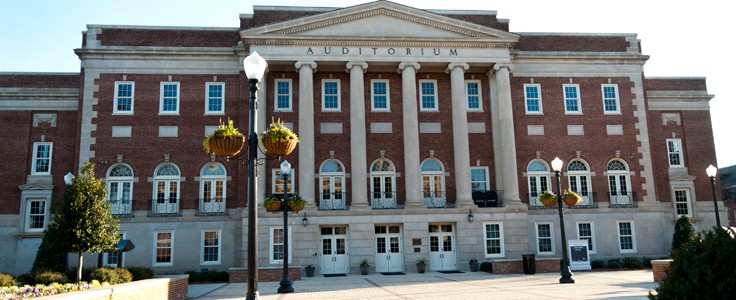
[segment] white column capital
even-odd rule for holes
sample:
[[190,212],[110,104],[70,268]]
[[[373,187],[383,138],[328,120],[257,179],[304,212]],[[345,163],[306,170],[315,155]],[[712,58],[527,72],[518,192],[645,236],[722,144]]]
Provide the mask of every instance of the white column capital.
[[463,71],[465,71],[469,69],[469,64],[465,63],[462,63],[454,62],[449,64],[445,72],[448,74],[456,68],[462,68]]
[[512,64],[497,63],[493,66],[492,70],[495,72],[501,69],[501,68],[505,68],[510,72],[512,72],[514,68]]
[[296,71],[299,72],[302,67],[309,67],[314,71],[312,72],[316,72],[317,64],[316,62],[312,61],[299,61],[295,63],[295,65]]
[[362,68],[364,74],[365,73],[367,72],[368,64],[364,61],[351,61],[346,64],[346,72],[350,74],[350,70],[355,67],[359,67]]
[[401,73],[402,71],[408,67],[410,67],[414,69],[416,71],[420,69],[420,64],[416,62],[401,62],[398,67],[397,72],[397,73]]

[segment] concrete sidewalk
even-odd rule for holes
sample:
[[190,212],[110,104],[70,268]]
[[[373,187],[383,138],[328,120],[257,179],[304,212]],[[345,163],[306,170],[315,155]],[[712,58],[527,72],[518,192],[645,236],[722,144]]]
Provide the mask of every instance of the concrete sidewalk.
[[[648,292],[656,288],[657,284],[652,281],[652,270],[637,270],[633,271],[578,272],[574,276],[576,284],[558,284],[560,275],[556,273],[497,275],[480,272],[470,272],[455,274],[444,274],[436,272],[429,272],[424,274],[390,275],[372,274],[367,276],[353,275],[326,278],[321,276],[303,279],[294,283],[295,294],[277,294],[278,282],[267,282],[259,283],[260,299],[358,299],[362,300],[377,299],[452,299],[465,300],[491,298],[500,299],[645,299]],[[245,283],[237,284],[219,284],[189,285],[189,297],[195,299],[245,299]]]

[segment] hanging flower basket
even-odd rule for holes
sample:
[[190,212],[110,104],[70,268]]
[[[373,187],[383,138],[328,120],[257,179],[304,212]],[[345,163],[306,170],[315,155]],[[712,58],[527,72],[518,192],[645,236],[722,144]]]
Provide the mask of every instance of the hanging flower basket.
[[581,197],[576,193],[574,191],[566,190],[564,194],[563,195],[562,200],[566,205],[570,206],[574,206],[578,204],[581,200]]
[[264,200],[264,206],[268,212],[275,212],[280,210],[281,205],[281,201],[277,198],[273,196],[270,196]]
[[289,139],[285,141],[273,140],[268,135],[264,135],[261,140],[264,147],[269,155],[278,156],[285,156],[290,154],[295,148],[298,142],[298,140],[293,139]]
[[298,212],[304,209],[305,207],[306,202],[297,194],[299,193],[294,193],[291,198],[287,201],[287,205],[289,205],[290,210],[294,212]]
[[225,157],[231,156],[230,157],[237,155],[242,149],[246,141],[246,137],[241,134],[231,136],[227,137],[219,136],[214,136],[210,141],[210,150],[218,156]]
[[557,201],[556,195],[552,193],[547,190],[545,190],[539,197],[539,201],[544,205],[548,207],[551,207],[555,205]]

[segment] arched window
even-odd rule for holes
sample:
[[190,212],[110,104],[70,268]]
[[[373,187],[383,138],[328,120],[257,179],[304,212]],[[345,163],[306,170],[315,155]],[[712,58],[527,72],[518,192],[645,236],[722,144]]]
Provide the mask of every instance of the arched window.
[[325,210],[333,210],[346,209],[344,184],[345,180],[345,172],[342,163],[337,160],[330,159],[323,162],[320,168],[320,181],[322,185],[321,199],[319,208]]
[[425,207],[446,207],[446,200],[444,184],[444,169],[442,163],[436,159],[426,159],[422,164],[420,169],[422,180],[422,196]]
[[582,199],[580,204],[578,205],[587,206],[591,205],[592,188],[591,183],[591,172],[586,162],[579,159],[574,159],[567,165],[569,188],[580,195]]
[[541,160],[533,160],[528,164],[527,168],[527,172],[529,193],[530,205],[535,206],[542,206],[538,199],[539,195],[544,191],[549,189],[549,176],[550,172],[547,163]]
[[126,164],[119,163],[112,166],[108,169],[106,180],[108,192],[108,199],[111,204],[111,212],[115,215],[126,215],[132,213],[132,204],[133,184],[134,178],[132,169]]
[[226,169],[219,163],[213,162],[207,164],[201,169],[200,176],[200,191],[199,212],[207,214],[218,213],[226,213]]
[[607,168],[607,172],[611,205],[620,206],[627,206],[632,204],[632,192],[630,189],[630,174],[627,166],[625,162],[618,159],[614,159],[609,162]]
[[171,163],[164,163],[157,167],[154,173],[154,186],[153,195],[154,199],[153,210],[153,214],[179,214],[179,202],[180,178],[180,172],[178,167]]
[[371,204],[372,208],[396,208],[396,195],[394,187],[395,187],[396,176],[394,164],[390,160],[383,158],[377,160],[372,164],[370,169],[371,191]]

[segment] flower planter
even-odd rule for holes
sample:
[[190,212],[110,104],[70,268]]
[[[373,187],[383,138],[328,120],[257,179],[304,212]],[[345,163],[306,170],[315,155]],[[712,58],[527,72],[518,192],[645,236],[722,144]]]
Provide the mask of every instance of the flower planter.
[[295,148],[298,142],[297,140],[293,139],[289,139],[285,142],[277,141],[272,140],[268,135],[264,135],[261,140],[263,145],[266,150],[267,154],[275,156],[285,156],[290,154]]
[[539,200],[542,204],[548,207],[551,207],[555,205],[557,201],[557,199],[552,197],[544,198],[546,197],[540,197]]
[[316,269],[314,266],[308,266],[306,267],[305,268],[305,272],[307,277],[313,277]]
[[264,205],[267,211],[272,212],[280,211],[281,203],[277,201],[273,201],[275,202],[265,203]]
[[562,199],[562,200],[566,205],[571,206],[577,205],[581,200],[581,198],[577,196],[564,196]]
[[304,209],[305,206],[305,202],[303,201],[299,201],[301,202],[292,202],[288,203],[289,206],[291,211],[298,212]]
[[213,153],[221,157],[235,156],[241,151],[244,145],[246,140],[245,136],[238,134],[240,135],[229,136],[231,137],[214,136],[210,141],[210,147]]
[[417,272],[420,273],[425,273],[426,269],[426,264],[424,263],[418,263],[416,264],[417,268]]

